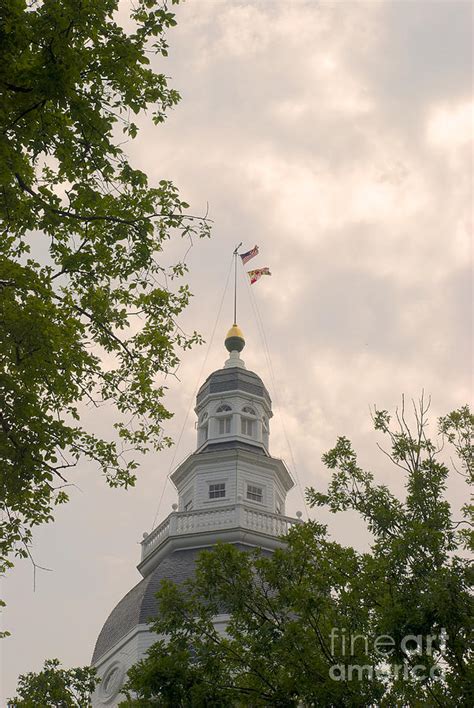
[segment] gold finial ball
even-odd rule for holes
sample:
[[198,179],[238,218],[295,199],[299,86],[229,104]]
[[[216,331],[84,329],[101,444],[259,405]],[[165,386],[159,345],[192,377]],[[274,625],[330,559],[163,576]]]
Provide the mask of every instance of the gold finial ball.
[[240,328],[235,324],[230,328],[227,334],[225,340],[225,346],[229,352],[236,351],[241,352],[245,345],[245,340],[242,332]]

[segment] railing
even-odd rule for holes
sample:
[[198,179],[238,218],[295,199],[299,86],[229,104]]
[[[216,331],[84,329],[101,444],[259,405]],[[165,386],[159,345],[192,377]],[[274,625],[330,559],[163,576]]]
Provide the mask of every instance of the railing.
[[197,510],[185,512],[172,512],[162,523],[142,540],[142,561],[148,556],[167,539],[174,536],[240,527],[277,537],[286,534],[291,526],[299,522],[295,519],[263,510],[256,509],[243,503],[236,504],[210,509]]

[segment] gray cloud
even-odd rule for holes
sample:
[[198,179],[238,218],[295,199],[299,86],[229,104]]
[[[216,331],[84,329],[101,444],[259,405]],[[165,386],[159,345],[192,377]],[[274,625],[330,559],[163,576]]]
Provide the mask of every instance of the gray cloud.
[[[188,256],[190,286],[195,295],[181,322],[185,328],[199,330],[210,340],[233,249],[238,242],[260,246],[258,265],[269,265],[273,274],[248,290],[242,273],[239,282],[239,319],[247,339],[244,359],[266,382],[276,403],[271,436],[272,453],[286,459],[303,485],[325,485],[329,476],[319,459],[341,433],[353,438],[362,462],[401,495],[403,481],[377,453],[368,405],[396,406],[402,394],[416,398],[423,388],[433,395],[431,420],[466,401],[472,394],[469,366],[472,353],[471,297],[472,163],[470,156],[471,4],[454,2],[233,2],[197,0],[178,7],[178,27],[170,34],[170,60],[160,64],[184,97],[164,126],[156,129],[143,119],[141,137],[129,146],[135,162],[155,179],[173,178],[196,214],[210,207],[215,226],[212,240],[195,244]],[[58,511],[56,524],[37,531],[34,552],[37,561],[55,570],[37,577],[37,591],[32,593],[32,569],[21,561],[3,584],[8,606],[4,621],[14,636],[2,643],[3,699],[12,695],[19,672],[38,669],[46,656],[58,656],[69,665],[88,663],[99,627],[116,601],[136,582],[140,533],[150,528],[159,505],[159,520],[167,514],[175,497],[169,482],[159,504],[168,471],[194,447],[193,390],[210,371],[221,366],[226,356],[221,342],[231,322],[231,298],[228,290],[205,365],[206,347],[184,354],[178,382],[170,377],[168,404],[176,413],[167,430],[177,440],[183,430],[179,448],[144,458],[137,488],[126,493],[108,490],[90,465],[83,464],[74,477],[80,487],[67,508]],[[339,520],[317,511],[339,540],[367,544],[362,525],[350,515]],[[255,302],[264,324],[275,379],[270,371],[253,309]],[[170,243],[162,256],[167,264],[183,256],[187,243]],[[460,504],[466,491],[456,476],[449,489],[454,506]],[[112,413],[103,409],[100,421],[87,412],[90,427],[106,428]],[[302,507],[301,491],[295,490],[289,497],[290,514]]]

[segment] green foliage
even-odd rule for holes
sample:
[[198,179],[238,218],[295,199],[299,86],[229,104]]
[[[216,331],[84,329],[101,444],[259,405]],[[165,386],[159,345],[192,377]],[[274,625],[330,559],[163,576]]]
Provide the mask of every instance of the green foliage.
[[10,699],[8,704],[11,708],[19,706],[26,708],[89,708],[91,704],[91,696],[98,683],[95,669],[87,667],[71,669],[67,670],[60,668],[60,662],[56,659],[45,660],[43,670],[36,674],[31,672],[18,678],[17,697]]
[[[177,23],[165,2],[135,0],[126,30],[117,23],[118,0],[3,0],[0,11],[0,327],[2,334],[0,345],[0,573],[11,564],[12,551],[26,556],[33,526],[52,520],[53,506],[66,502],[66,471],[84,457],[97,462],[110,486],[134,485],[135,453],[170,444],[161,423],[172,415],[163,404],[164,375],[173,374],[178,364],[177,350],[200,341],[198,333],[184,334],[176,320],[189,301],[190,291],[179,279],[187,271],[184,262],[168,268],[157,260],[168,238],[180,235],[187,239],[208,234],[208,221],[186,214],[188,207],[171,181],[164,179],[152,187],[145,173],[130,166],[122,145],[138,133],[131,117],[149,108],[154,122],[159,124],[180,98],[165,76],[151,68],[150,58],[154,53],[160,60],[167,55],[166,30]],[[106,440],[80,425],[85,405],[99,412],[104,403],[116,407],[115,432]]]
[[[313,521],[295,525],[287,536],[287,546],[271,555],[263,552],[241,552],[232,546],[220,545],[200,556],[195,578],[180,588],[165,582],[158,594],[159,613],[151,628],[165,637],[153,645],[146,658],[129,670],[125,706],[388,706],[472,706],[473,675],[469,660],[472,650],[469,628],[472,624],[472,601],[468,591],[471,579],[468,561],[458,553],[463,541],[444,495],[449,468],[441,461],[442,445],[435,445],[427,436],[427,407],[423,401],[415,409],[415,433],[408,427],[404,408],[396,414],[397,427],[393,429],[387,411],[375,411],[374,426],[390,440],[389,458],[405,476],[406,498],[401,502],[369,472],[360,468],[350,442],[342,436],[323,459],[333,474],[327,493],[306,490],[311,506],[325,506],[335,513],[350,509],[360,513],[372,535],[371,551],[362,553],[331,541],[324,526]],[[454,445],[464,470],[471,464],[473,417],[466,407],[439,421],[440,434]],[[224,635],[214,628],[213,618],[225,612],[230,615]],[[419,649],[409,635],[421,636]],[[423,675],[415,667],[423,665]]]
[[[368,609],[359,603],[361,572],[365,562],[351,548],[345,549],[327,539],[325,527],[312,522],[292,530],[288,537],[288,547],[267,556],[260,552],[244,553],[229,545],[219,545],[215,551],[203,553],[199,560],[195,579],[183,591],[166,582],[159,592],[160,612],[153,624],[154,631],[168,635],[169,641],[160,641],[151,648],[148,657],[129,670],[128,690],[136,693],[138,697],[128,699],[123,706],[205,706],[209,705],[294,706],[317,699],[317,705],[341,705],[362,706],[381,695],[381,684],[364,682],[353,691],[350,685],[332,681],[328,673],[329,663],[343,658],[339,644],[331,655],[330,631],[332,626],[355,627],[363,631],[369,627]],[[225,638],[214,628],[213,618],[224,611],[230,612]],[[363,664],[369,663],[364,644],[359,643],[356,648],[358,660]]]
[[[0,639],[10,636],[10,632],[6,631],[0,631]],[[5,607],[5,605],[4,601],[0,600],[0,611],[2,607]]]
[[373,534],[371,561],[374,571],[371,583],[374,594],[374,634],[394,636],[396,647],[406,635],[440,635],[443,629],[447,635],[446,648],[442,650],[438,641],[432,656],[394,652],[391,661],[411,667],[419,663],[438,664],[445,670],[445,678],[422,681],[408,678],[396,680],[384,697],[383,705],[391,706],[395,704],[456,706],[471,704],[474,690],[472,667],[468,661],[473,648],[469,635],[473,609],[469,589],[472,584],[472,570],[466,558],[459,553],[466,544],[467,529],[471,526],[467,506],[463,507],[463,518],[455,521],[445,494],[449,468],[442,460],[444,443],[452,444],[467,482],[472,483],[474,419],[467,405],[439,420],[440,440],[435,444],[427,435],[429,405],[422,398],[418,406],[413,406],[415,429],[413,433],[408,424],[404,401],[395,416],[396,426],[391,428],[391,417],[387,411],[374,411],[374,427],[388,438],[391,447],[388,451],[382,450],[405,476],[406,497],[403,503],[397,500],[385,486],[375,484],[373,474],[359,469],[355,452],[346,438],[339,438],[336,447],[322,458],[327,466],[334,471],[328,493],[322,494],[310,488],[307,493],[311,505],[328,506],[334,512],[344,509],[354,509],[360,514]]

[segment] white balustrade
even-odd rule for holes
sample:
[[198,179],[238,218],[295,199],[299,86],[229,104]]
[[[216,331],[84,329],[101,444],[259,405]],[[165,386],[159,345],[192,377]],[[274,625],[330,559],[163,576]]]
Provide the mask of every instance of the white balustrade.
[[173,536],[240,527],[278,537],[286,534],[291,526],[299,522],[294,519],[263,510],[253,508],[244,503],[241,503],[218,508],[180,512],[173,512],[155,529],[142,541],[142,560],[164,543],[166,539]]

